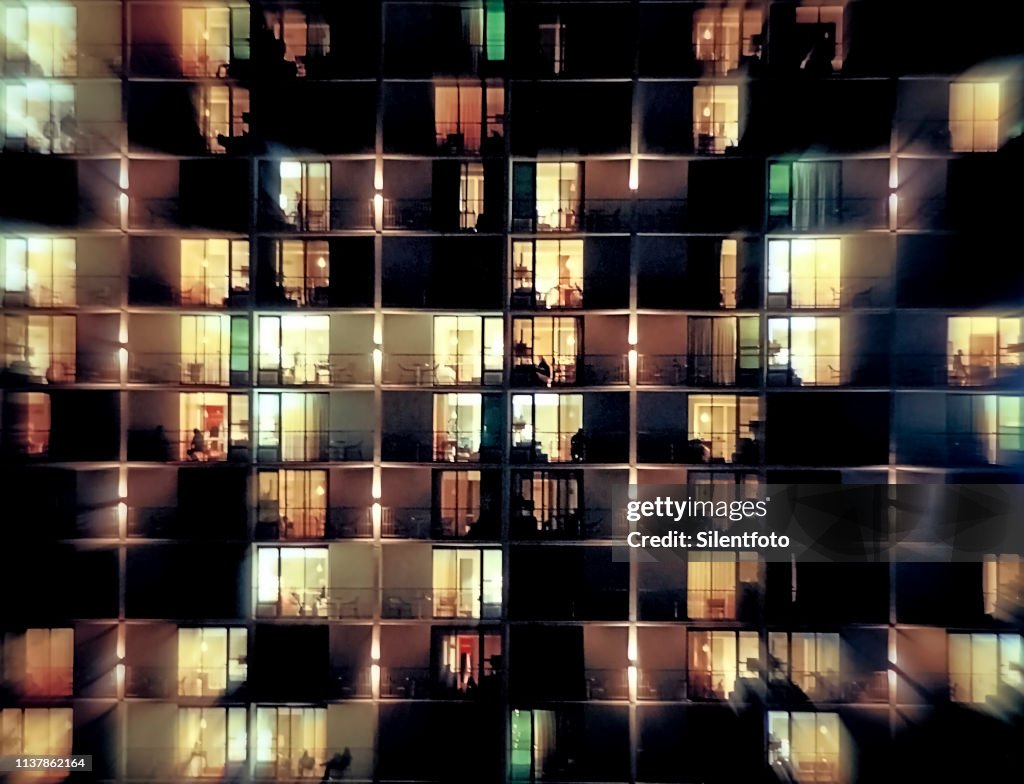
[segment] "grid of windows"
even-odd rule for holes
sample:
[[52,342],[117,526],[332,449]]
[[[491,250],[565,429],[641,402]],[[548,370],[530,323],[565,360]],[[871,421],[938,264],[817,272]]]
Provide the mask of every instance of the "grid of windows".
[[[1002,24],[957,54],[931,52],[912,13],[860,1],[506,3],[501,0],[263,4],[158,0],[0,1],[0,181],[13,184],[0,193],[0,457],[11,480],[10,548],[0,548],[0,581],[14,598],[0,629],[3,754],[93,752],[103,780],[189,779],[447,781],[712,781],[727,760],[733,780],[756,781],[770,769],[788,780],[853,784],[859,766],[889,759],[897,732],[872,733],[868,717],[897,726],[932,691],[992,717],[1020,687],[1020,559],[1001,553],[944,573],[952,599],[933,612],[916,593],[941,581],[796,563],[767,563],[749,551],[678,560],[622,559],[618,546],[629,527],[618,502],[630,485],[685,484],[707,494],[785,481],[864,483],[1015,479],[1024,461],[1020,282],[1003,268],[1006,202],[1018,180],[1019,78],[997,63],[964,69],[1014,47],[1020,12],[989,1]],[[75,583],[70,591],[22,562],[21,536]],[[959,38],[957,17],[934,23]],[[863,24],[874,10],[892,24]]]

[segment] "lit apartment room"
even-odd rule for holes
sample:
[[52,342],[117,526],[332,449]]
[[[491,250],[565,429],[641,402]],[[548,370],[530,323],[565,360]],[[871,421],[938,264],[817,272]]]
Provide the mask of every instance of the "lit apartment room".
[[449,539],[498,540],[501,535],[501,473],[496,468],[452,467],[448,468],[392,467],[384,468],[381,473],[382,495],[389,503],[381,508],[381,535],[386,538],[403,539]]
[[409,314],[385,314],[382,329],[384,351],[382,373],[382,380],[385,385],[416,386],[493,386],[501,384],[503,376],[504,346],[503,321],[500,315],[435,315]]
[[372,162],[364,160],[329,160],[283,159],[272,161],[261,161],[259,169],[259,224],[263,230],[284,233],[320,233],[341,229],[372,229],[375,225],[375,208],[372,187]]

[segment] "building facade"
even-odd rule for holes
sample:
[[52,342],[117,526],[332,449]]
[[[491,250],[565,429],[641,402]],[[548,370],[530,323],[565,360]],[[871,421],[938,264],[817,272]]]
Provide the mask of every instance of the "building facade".
[[996,552],[982,563],[777,564],[743,551],[673,565],[620,554],[627,523],[616,501],[631,483],[756,487],[765,483],[1016,483],[1024,460],[1024,277],[1012,229],[1022,213],[1022,10],[1012,3],[980,0],[955,12],[914,0],[679,2],[672,0],[238,2],[150,0],[0,1],[0,310],[4,340],[0,417],[4,536],[0,557],[0,754],[91,753],[96,781],[299,780],[332,771],[354,781],[876,782],[944,774],[991,782],[1010,770],[1022,716],[1021,559]]

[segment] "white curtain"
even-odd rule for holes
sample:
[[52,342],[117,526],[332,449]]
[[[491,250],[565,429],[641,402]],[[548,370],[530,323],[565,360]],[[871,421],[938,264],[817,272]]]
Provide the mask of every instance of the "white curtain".
[[839,217],[841,182],[841,173],[840,162],[795,162],[792,167],[793,197],[793,211],[792,220],[794,229],[805,229],[822,227],[834,224]]

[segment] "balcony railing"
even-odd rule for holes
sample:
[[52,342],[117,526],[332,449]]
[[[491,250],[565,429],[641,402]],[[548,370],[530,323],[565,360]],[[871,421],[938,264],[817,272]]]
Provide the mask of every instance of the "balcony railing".
[[758,366],[751,368],[738,367],[738,354],[731,353],[722,355],[642,354],[638,356],[637,369],[637,383],[643,385],[714,387],[759,386],[761,374],[759,353],[750,358]]
[[[58,385],[75,383],[77,379],[77,354],[50,354],[45,365],[34,358],[18,360],[9,363],[3,370],[3,376],[8,383],[37,385],[36,384]],[[117,381],[115,373],[113,380]]]
[[544,291],[537,290],[528,272],[526,278],[515,276],[511,282],[510,305],[512,309],[523,310],[549,310],[578,309],[584,307],[583,279],[565,279],[556,285]]
[[431,538],[433,529],[431,509],[422,507],[384,507],[382,511],[381,528],[381,536],[388,538],[426,539]]
[[149,666],[127,664],[125,672],[125,692],[128,697],[155,698],[207,698],[234,695],[244,688],[246,680],[244,663],[236,662],[230,666],[205,668]]
[[42,135],[30,133],[19,138],[8,135],[3,139],[3,151],[61,155],[94,155],[114,152],[120,149],[124,127],[123,123],[112,121],[82,121],[71,115],[42,123],[40,130]]
[[383,589],[381,612],[384,618],[399,618],[422,619],[436,618],[495,619],[502,617],[500,602],[493,603],[482,601],[480,589],[435,588],[431,587],[417,588],[387,588]]
[[450,700],[471,699],[494,694],[498,687],[494,674],[484,672],[479,668],[457,673],[447,670],[439,672],[426,667],[393,667],[383,666],[381,669],[380,692],[382,698],[401,699],[433,699]]
[[437,151],[442,154],[452,155],[501,154],[504,146],[503,118],[494,118],[485,123],[477,122],[435,122],[435,139]]
[[870,198],[850,198],[837,196],[830,198],[810,198],[794,197],[789,200],[789,207],[785,215],[769,215],[769,229],[789,229],[795,231],[815,231],[830,228],[850,227],[869,228],[888,228],[888,209],[886,197]]
[[497,444],[492,446],[480,444],[479,434],[467,431],[463,432],[409,430],[401,433],[385,434],[382,445],[383,459],[387,461],[410,462],[455,462],[490,463],[499,462],[501,458],[501,447]]
[[888,701],[888,673],[884,670],[856,674],[832,672],[799,671],[794,670],[784,683],[794,688],[806,698],[819,703],[883,703]]
[[290,586],[282,585],[278,598],[269,600],[261,598],[257,599],[256,616],[282,618],[363,619],[372,618],[378,603],[379,593],[376,588],[356,587],[305,588],[301,586]]
[[[253,779],[260,781],[278,781],[292,783],[303,780],[320,781],[320,776],[325,775],[325,766],[330,767],[329,781],[352,777],[358,780],[366,780],[371,778],[374,766],[375,750],[371,747],[350,746],[325,748],[306,748],[297,734],[294,738],[295,747],[290,749],[282,745],[275,747],[270,759],[258,759],[253,762]],[[282,719],[281,729],[276,737],[285,737],[285,726]]]
[[346,507],[312,508],[291,507],[277,511],[277,516],[262,511],[256,525],[256,538],[262,540],[337,539],[360,538],[369,538],[374,534],[370,509],[366,507]]
[[128,203],[128,221],[131,228],[148,229],[186,227],[194,226],[209,229],[241,232],[247,230],[247,212],[244,202],[229,204],[219,202],[216,206],[174,196],[164,197],[131,197]]
[[195,385],[225,386],[235,383],[246,383],[248,379],[248,371],[230,371],[229,355],[220,356],[215,353],[200,356],[190,356],[177,353],[154,353],[129,351],[128,381],[134,383]]
[[628,459],[628,436],[627,432],[608,429],[586,429],[582,432],[574,433],[535,431],[530,438],[517,433],[513,423],[513,439],[510,454],[510,462],[524,464],[551,463],[599,463],[622,462]]
[[30,662],[20,667],[11,667],[6,677],[0,679],[0,692],[7,691],[24,701],[43,700],[71,696],[73,689],[73,667],[49,666],[38,666]]
[[534,509],[530,511],[525,508],[523,499],[513,499],[513,511],[510,524],[510,537],[515,540],[603,540],[623,537],[628,531],[624,510],[612,509],[555,510],[549,511]]
[[579,386],[599,386],[628,384],[629,378],[627,355],[623,354],[581,354],[576,356],[558,356],[544,359],[548,365],[547,373],[538,368],[540,357],[536,356],[531,358],[517,357],[511,371],[511,385],[519,387]]
[[371,354],[313,353],[294,353],[283,357],[289,365],[272,368],[260,368],[257,372],[258,385],[263,386],[334,386],[348,384],[373,384],[373,368]]
[[805,355],[789,352],[788,360],[780,359],[778,355],[773,356],[769,347],[767,371],[767,384],[778,386],[840,386],[843,380],[843,356],[836,354],[815,354]]
[[424,354],[388,353],[383,357],[382,380],[383,384],[422,386],[475,386],[500,384],[503,376],[503,355],[486,352],[482,355],[478,352],[453,357]]
[[365,230],[374,228],[374,207],[372,199],[333,198],[329,199],[306,199],[299,205],[292,205],[288,210],[282,210],[275,200],[265,196],[260,199],[259,222],[262,229],[270,231],[293,232],[323,232],[339,230]]
[[182,44],[132,43],[130,55],[131,70],[133,74],[143,76],[207,78],[224,78],[231,76],[237,62],[233,56],[229,45],[190,45]]
[[289,431],[257,434],[256,458],[258,462],[335,462],[368,460],[371,453],[373,440],[373,431],[333,430],[311,430]]
[[330,680],[328,692],[331,699],[349,699],[370,697],[372,692],[371,683],[371,674],[369,668],[363,669],[348,667],[331,667],[329,676]]
[[381,533],[384,538],[413,539],[422,539],[483,538],[496,539],[500,537],[500,526],[496,519],[490,524],[485,520],[480,519],[479,511],[453,510],[441,509],[438,515],[429,507],[382,507]]
[[244,461],[249,459],[249,443],[238,438],[229,440],[226,430],[217,434],[203,433],[201,438],[197,439],[193,430],[167,430],[159,426],[149,429],[130,429],[128,433],[128,460],[167,462],[219,462],[227,460],[235,460]]
[[191,308],[217,308],[248,307],[251,301],[247,281],[242,285],[232,285],[227,276],[219,277],[211,275],[183,277],[175,284],[141,275],[133,275],[129,280],[129,303],[139,305],[177,305]]
[[67,275],[47,277],[45,282],[37,282],[20,291],[10,289],[0,292],[0,303],[6,308],[54,308],[111,305],[120,303],[121,279],[116,276],[84,275]]
[[584,673],[585,683],[585,695],[587,700],[628,700],[630,695],[627,673],[627,669],[624,667],[619,669],[597,669],[587,668]]
[[697,669],[689,671],[687,679],[687,699],[694,701],[713,701],[730,699],[735,691],[740,689],[742,677],[736,670],[725,671],[706,669]]
[[682,669],[649,669],[641,668],[638,673],[637,699],[644,700],[682,701],[687,697],[686,671]]

